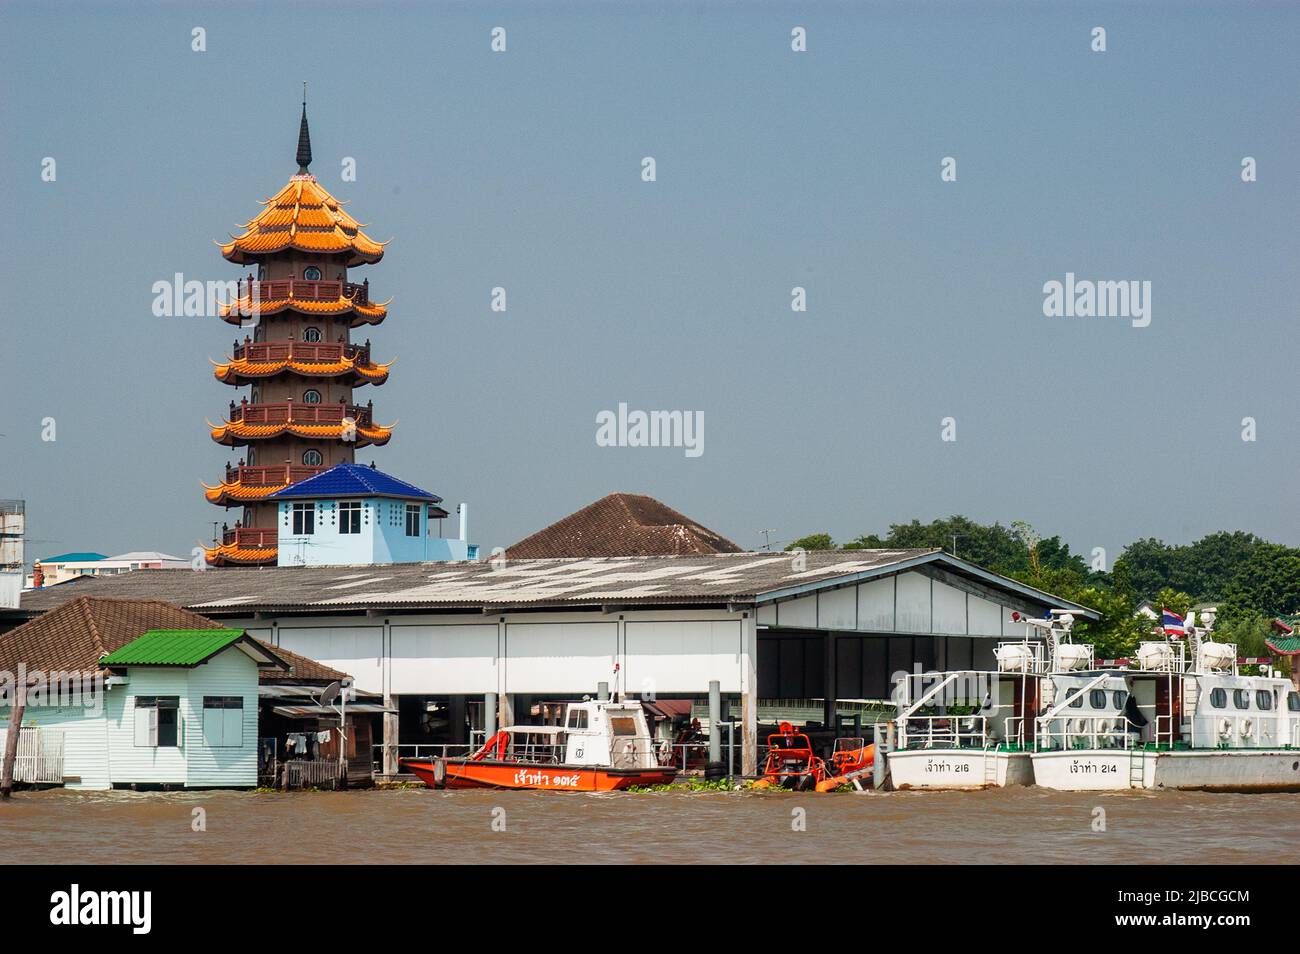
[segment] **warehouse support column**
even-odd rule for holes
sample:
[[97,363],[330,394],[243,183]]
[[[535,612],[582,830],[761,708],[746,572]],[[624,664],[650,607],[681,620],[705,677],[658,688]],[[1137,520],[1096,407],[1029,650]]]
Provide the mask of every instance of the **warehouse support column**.
[[757,750],[757,723],[758,689],[756,665],[757,661],[757,639],[756,620],[752,612],[745,612],[741,618],[740,672],[742,723],[742,774],[751,777],[758,774]]
[[391,692],[391,629],[389,620],[384,618],[381,636],[383,701],[385,710],[382,719],[382,772],[385,777],[391,779],[399,772],[399,719],[397,697]]
[[494,692],[487,692],[484,697],[484,719],[485,743],[496,735],[498,724],[498,694]]
[[824,632],[824,701],[823,724],[826,728],[837,732],[837,700],[838,699],[836,633],[828,630]]
[[[383,774],[387,777],[395,776],[399,772],[398,755],[399,725],[399,714],[395,711],[385,711],[383,718]],[[387,693],[384,697],[385,710],[392,709],[397,710],[397,697]]]

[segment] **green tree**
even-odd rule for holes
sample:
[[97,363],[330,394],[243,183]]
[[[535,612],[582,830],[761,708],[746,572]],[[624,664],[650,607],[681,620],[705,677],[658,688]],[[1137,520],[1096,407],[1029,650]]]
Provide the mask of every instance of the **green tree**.
[[1225,623],[1233,623],[1255,616],[1270,618],[1295,612],[1300,608],[1300,550],[1276,544],[1262,543],[1254,548],[1247,559],[1239,564],[1225,588],[1220,614]]
[[1176,590],[1167,586],[1156,592],[1153,601],[1157,609],[1166,608],[1185,618],[1189,614],[1194,601],[1193,597],[1188,593]]
[[834,541],[829,533],[818,533],[806,536],[794,541],[785,547],[786,551],[801,549],[808,551],[823,550],[831,550],[835,549]]

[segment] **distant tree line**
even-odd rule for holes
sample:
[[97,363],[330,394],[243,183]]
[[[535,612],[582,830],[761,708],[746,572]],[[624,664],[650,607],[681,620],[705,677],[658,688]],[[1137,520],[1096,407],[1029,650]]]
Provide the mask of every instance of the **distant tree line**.
[[828,533],[813,534],[792,542],[786,550],[941,548],[970,562],[1098,611],[1102,619],[1077,626],[1080,637],[1094,644],[1099,658],[1129,657],[1151,632],[1151,620],[1135,615],[1140,602],[1148,599],[1158,611],[1163,606],[1185,616],[1200,604],[1215,603],[1219,612],[1214,633],[1223,641],[1236,642],[1242,655],[1268,655],[1264,642],[1274,617],[1300,612],[1300,549],[1272,543],[1240,530],[1211,533],[1188,545],[1171,545],[1150,537],[1127,545],[1110,570],[1093,566],[1056,536],[1042,537],[1024,522],[980,524],[958,515],[924,524],[918,521],[890,525],[887,535],[867,534],[838,546]]

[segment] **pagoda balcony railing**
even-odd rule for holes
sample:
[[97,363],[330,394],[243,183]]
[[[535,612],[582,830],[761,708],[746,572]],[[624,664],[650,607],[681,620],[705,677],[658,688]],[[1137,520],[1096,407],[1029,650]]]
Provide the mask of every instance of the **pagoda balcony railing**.
[[238,483],[244,487],[276,487],[306,479],[324,471],[324,466],[293,465],[288,463],[275,465],[250,465],[226,466],[225,483]]
[[370,346],[366,344],[337,343],[292,340],[271,342],[247,342],[234,346],[234,360],[246,360],[256,363],[265,363],[292,360],[308,363],[336,363],[346,358],[354,360],[358,365],[370,365]]
[[277,424],[291,421],[302,424],[323,424],[342,423],[345,418],[351,418],[357,425],[369,425],[372,421],[372,410],[370,406],[360,406],[341,403],[331,404],[317,403],[291,402],[259,403],[242,402],[230,405],[230,422],[242,421],[247,424]]
[[370,304],[368,280],[358,283],[338,281],[295,279],[257,281],[250,275],[238,281],[238,298],[243,299],[248,297],[250,287],[256,291],[258,300],[272,300],[288,298],[311,301],[336,301],[341,297],[351,299],[354,304],[365,305]]
[[277,546],[277,528],[259,528],[237,527],[237,528],[223,528],[222,540],[223,545],[235,545],[241,547],[272,547]]

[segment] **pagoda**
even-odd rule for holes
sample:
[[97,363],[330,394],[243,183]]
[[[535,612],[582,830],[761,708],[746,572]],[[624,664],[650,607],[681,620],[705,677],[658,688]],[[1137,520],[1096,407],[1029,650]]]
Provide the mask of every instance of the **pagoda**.
[[227,463],[223,479],[215,487],[204,484],[206,500],[218,506],[242,508],[242,514],[206,550],[207,562],[215,566],[276,564],[277,556],[277,504],[267,498],[285,488],[342,463],[353,463],[356,448],[388,443],[392,428],[375,423],[371,402],[356,403],[354,389],[386,382],[390,366],[372,361],[370,342],[354,343],[352,330],[384,321],[388,302],[373,302],[368,282],[351,282],[348,269],[380,261],[387,243],[374,242],[309,171],[312,155],[304,96],[296,158],[298,170],[238,235],[219,245],[224,259],[251,270],[238,280],[235,300],[222,305],[219,317],[245,331],[224,363],[213,362],[217,380],[249,392],[230,402],[228,417],[219,424],[209,424],[213,441],[243,451],[237,464]]

